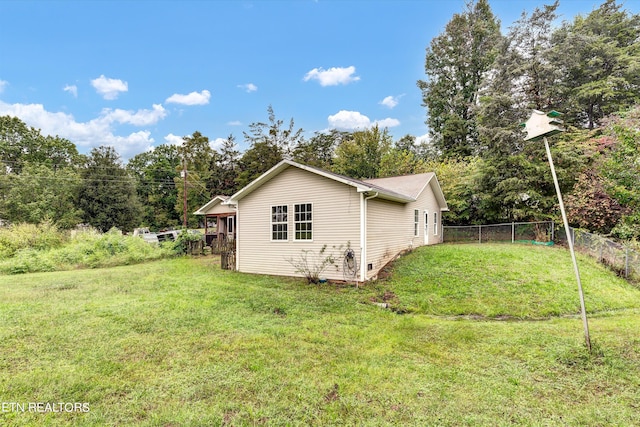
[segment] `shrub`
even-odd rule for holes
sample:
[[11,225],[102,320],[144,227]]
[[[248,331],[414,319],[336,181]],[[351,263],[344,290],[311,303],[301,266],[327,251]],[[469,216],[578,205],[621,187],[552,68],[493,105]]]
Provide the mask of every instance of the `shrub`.
[[60,247],[67,239],[66,234],[60,230],[50,221],[46,221],[40,224],[31,224],[25,223],[17,224],[13,224],[5,228],[0,228],[0,259],[13,257],[19,250],[28,248],[39,250],[45,250]]

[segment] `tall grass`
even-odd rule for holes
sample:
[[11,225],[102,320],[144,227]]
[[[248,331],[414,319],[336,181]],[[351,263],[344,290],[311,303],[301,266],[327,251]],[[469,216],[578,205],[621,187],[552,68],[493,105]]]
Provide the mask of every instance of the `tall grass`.
[[171,245],[151,245],[139,238],[123,235],[117,228],[104,234],[93,230],[82,231],[67,235],[50,225],[32,225],[26,224],[14,227],[4,232],[6,253],[11,255],[0,257],[0,273],[11,274],[58,271],[86,268],[94,268],[133,264],[145,261],[163,258],[175,254]]
[[27,224],[29,223],[14,224],[0,229],[0,259],[4,259],[12,257],[19,251],[24,249],[45,250],[61,246],[67,239],[66,233],[60,230],[49,220],[39,224]]

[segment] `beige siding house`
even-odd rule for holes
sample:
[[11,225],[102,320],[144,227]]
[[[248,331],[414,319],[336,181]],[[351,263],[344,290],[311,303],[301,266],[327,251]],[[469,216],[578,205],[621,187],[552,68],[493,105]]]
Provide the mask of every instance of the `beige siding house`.
[[241,272],[293,276],[301,276],[291,262],[305,255],[310,262],[319,262],[329,254],[336,260],[320,276],[328,279],[365,281],[375,278],[382,267],[402,251],[423,245],[440,243],[442,239],[441,214],[448,209],[438,181],[433,173],[368,180],[357,180],[288,160],[284,160],[225,201],[224,205],[234,208],[236,215],[236,269]]

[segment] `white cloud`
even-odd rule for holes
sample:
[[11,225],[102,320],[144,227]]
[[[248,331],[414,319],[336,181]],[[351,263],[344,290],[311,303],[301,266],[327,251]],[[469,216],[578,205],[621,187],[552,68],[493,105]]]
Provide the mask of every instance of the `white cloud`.
[[2,93],[4,91],[5,87],[9,85],[8,81],[0,80],[0,93]]
[[397,106],[402,95],[394,97],[395,96],[388,96],[386,97],[381,101],[378,103],[389,108],[392,109]]
[[166,117],[167,113],[165,109],[159,104],[153,104],[153,110],[138,110],[136,113],[128,110],[117,109],[113,110],[109,109],[103,109],[101,113],[102,118],[110,123],[115,122],[123,124],[130,124],[136,126],[146,126],[158,123],[158,122]]
[[372,124],[370,120],[367,116],[355,111],[350,111],[342,110],[334,115],[328,116],[328,121],[331,128],[346,130],[363,129],[368,127]]
[[366,116],[356,111],[350,111],[342,110],[337,113],[328,117],[328,120],[330,128],[334,128],[342,130],[360,130],[372,127],[372,126],[377,125],[381,128],[398,126],[400,123],[397,119],[389,118],[372,121]]
[[116,99],[121,92],[128,92],[128,83],[118,79],[114,79],[108,78],[103,75],[91,81],[92,85],[100,95],[102,95],[104,99],[108,100],[112,100]]
[[389,128],[394,127],[400,125],[400,121],[396,119],[392,118],[385,118],[385,119],[373,121],[376,126],[377,124],[379,128]]
[[212,141],[211,139],[209,144],[212,149],[216,150],[222,147],[226,139],[222,138],[217,138],[213,140]]
[[246,83],[248,84],[238,85],[238,87],[243,89],[248,93],[254,92],[258,90],[258,87],[252,83]]
[[174,94],[165,100],[166,103],[173,103],[185,105],[204,105],[208,104],[211,96],[211,94],[208,90],[204,90],[199,93],[194,91],[186,95],[180,94]]
[[428,133],[420,136],[418,136],[416,138],[416,144],[429,143],[431,142],[430,136]]
[[231,121],[227,123],[227,125],[232,126],[241,126],[242,124],[242,122],[237,120],[235,121]]
[[86,122],[77,122],[73,115],[62,112],[50,112],[44,109],[43,104],[7,104],[0,101],[0,115],[8,115],[17,117],[30,126],[41,130],[42,135],[56,135],[68,139],[79,147],[90,148],[102,145],[113,146],[120,155],[125,159],[141,152],[147,151],[155,142],[149,131],[143,130],[124,135],[116,135],[115,124],[147,125],[155,123],[163,118],[166,114],[161,105],[154,105],[152,110],[140,110],[136,112],[129,112],[122,110],[103,110],[99,117]]
[[333,67],[327,70],[320,68],[315,68],[309,71],[304,77],[304,81],[317,80],[321,86],[333,86],[341,84],[347,85],[346,84],[360,80],[360,76],[354,76],[355,70],[356,70],[354,66],[350,66],[345,68],[337,67]]
[[172,145],[179,145],[183,144],[183,138],[180,136],[175,135],[171,133],[164,137],[165,142]]
[[75,98],[77,98],[78,94],[78,90],[76,85],[67,85],[62,89],[66,92],[70,92],[74,97]]

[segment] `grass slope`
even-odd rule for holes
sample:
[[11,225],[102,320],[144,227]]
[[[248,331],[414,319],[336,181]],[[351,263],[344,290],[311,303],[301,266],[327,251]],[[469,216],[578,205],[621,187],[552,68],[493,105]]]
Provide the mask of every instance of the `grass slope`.
[[[599,268],[590,266],[611,286],[628,294],[628,302],[613,305],[606,290],[590,294],[591,304],[619,311],[594,316],[590,323],[597,350],[591,357],[584,350],[580,320],[555,316],[543,321],[508,322],[433,316],[437,313],[476,314],[478,310],[449,310],[455,303],[449,298],[436,309],[431,302],[421,314],[423,297],[411,291],[411,284],[431,293],[429,276],[416,283],[416,266],[426,263],[444,272],[452,258],[444,253],[457,247],[469,257],[487,252],[506,257],[517,247],[444,246],[420,249],[400,261],[395,279],[362,289],[331,286],[308,286],[301,281],[220,271],[212,258],[165,260],[141,265],[77,272],[40,273],[0,278],[0,394],[2,402],[89,402],[89,413],[35,413],[11,411],[0,412],[0,425],[16,425],[315,425],[640,425],[639,367],[640,361],[640,293]],[[397,304],[416,307],[416,313],[400,315],[368,303],[381,292],[396,293]],[[487,294],[487,308],[504,288],[503,300],[516,298],[506,283]],[[523,313],[522,318],[539,317],[511,302],[508,310],[487,310],[486,313]],[[532,271],[546,267],[546,253],[534,251],[530,263]],[[463,256],[454,263],[474,264]],[[459,303],[471,306],[464,296]]]
[[[577,283],[569,253],[566,249],[521,245],[441,245],[420,250],[403,257],[395,263],[392,277],[383,284],[398,295],[401,309],[427,314],[442,315],[475,315],[487,317],[544,318],[552,316],[580,314],[580,307]],[[638,307],[638,292],[624,280],[613,275],[608,269],[587,257],[579,256],[578,262],[585,298],[587,312],[592,313]]]

